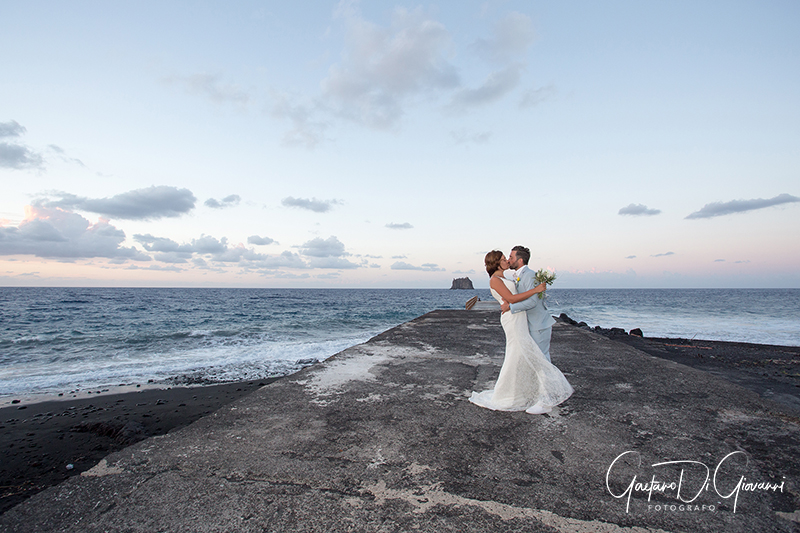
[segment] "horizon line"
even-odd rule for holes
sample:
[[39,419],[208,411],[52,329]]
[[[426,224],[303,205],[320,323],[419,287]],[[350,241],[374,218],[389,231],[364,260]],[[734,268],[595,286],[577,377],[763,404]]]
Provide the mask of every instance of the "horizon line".
[[[450,291],[489,290],[489,287],[478,287],[471,289],[456,289],[440,287],[365,287],[361,286],[345,287],[280,287],[274,286],[270,287],[262,286],[214,286],[166,285],[162,286],[140,285],[129,286],[123,285],[96,285],[92,286],[84,285],[0,285],[0,289],[15,289],[22,288],[26,289],[49,288],[94,289],[246,289],[250,290],[255,289],[312,290],[326,289],[341,290],[446,290]],[[547,289],[548,291],[559,290],[800,290],[800,287],[559,287]]]

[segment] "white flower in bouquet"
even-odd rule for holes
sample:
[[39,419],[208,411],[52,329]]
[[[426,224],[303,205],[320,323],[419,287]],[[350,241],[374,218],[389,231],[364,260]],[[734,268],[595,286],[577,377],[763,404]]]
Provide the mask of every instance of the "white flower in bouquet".
[[[537,284],[545,283],[548,285],[552,285],[556,278],[555,272],[551,272],[545,269],[539,269],[535,275],[535,280]],[[539,299],[545,298],[544,291],[538,294]]]

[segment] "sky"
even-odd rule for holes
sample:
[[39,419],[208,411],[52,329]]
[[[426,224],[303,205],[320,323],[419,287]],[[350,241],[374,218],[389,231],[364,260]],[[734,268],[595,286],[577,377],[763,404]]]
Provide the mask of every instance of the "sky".
[[449,288],[453,278],[470,277],[477,288],[489,286],[482,259],[488,251],[522,245],[531,248],[530,267],[556,271],[554,288],[800,288],[800,3],[793,1],[617,1],[269,2],[113,2],[0,0],[0,286],[284,287]]

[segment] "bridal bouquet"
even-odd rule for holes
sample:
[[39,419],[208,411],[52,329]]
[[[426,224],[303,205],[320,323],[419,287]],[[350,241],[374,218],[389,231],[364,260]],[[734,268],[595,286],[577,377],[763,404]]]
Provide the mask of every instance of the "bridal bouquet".
[[[552,273],[545,269],[539,269],[535,275],[535,280],[537,284],[545,283],[548,285],[552,285],[556,278],[556,275],[553,271]],[[538,294],[539,299],[543,299],[545,295],[544,292]]]

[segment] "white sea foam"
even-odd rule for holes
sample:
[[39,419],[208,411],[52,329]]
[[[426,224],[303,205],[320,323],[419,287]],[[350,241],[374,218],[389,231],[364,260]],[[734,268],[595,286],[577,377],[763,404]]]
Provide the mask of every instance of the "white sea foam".
[[314,361],[321,361],[350,346],[364,342],[373,335],[363,334],[318,342],[294,342],[231,346],[219,344],[172,353],[160,353],[140,354],[134,357],[121,354],[105,359],[89,359],[75,362],[67,367],[42,362],[38,364],[10,364],[0,367],[1,396],[32,393],[43,394],[63,392],[76,388],[91,389],[130,383],[146,383],[151,380],[164,383],[218,383],[255,380],[292,373]]

